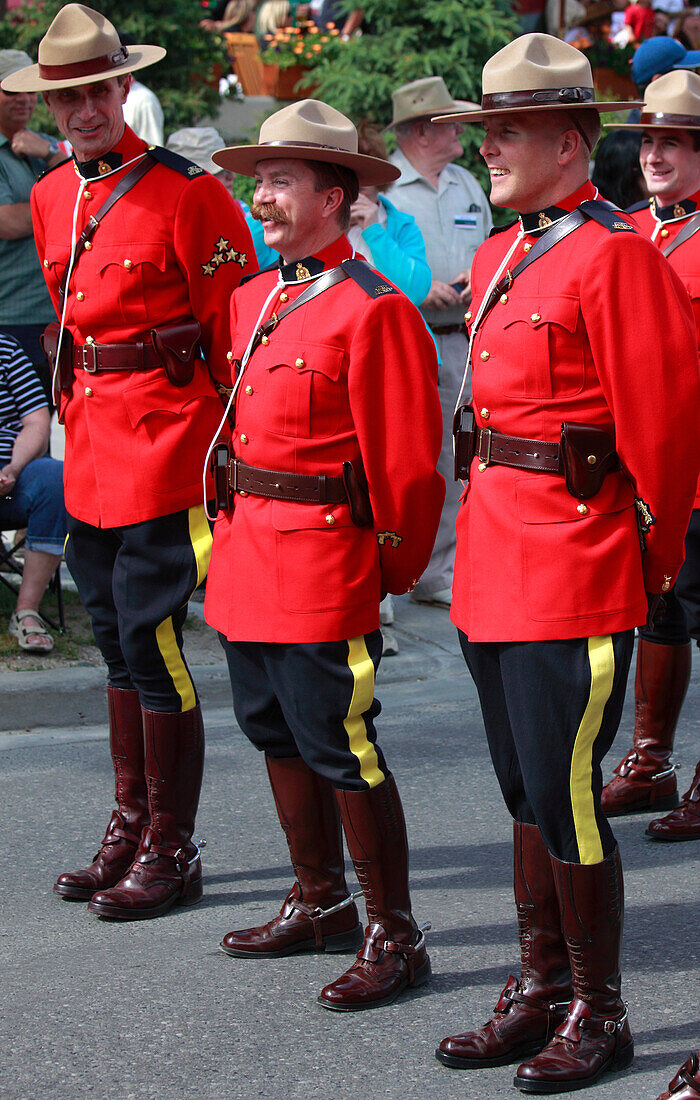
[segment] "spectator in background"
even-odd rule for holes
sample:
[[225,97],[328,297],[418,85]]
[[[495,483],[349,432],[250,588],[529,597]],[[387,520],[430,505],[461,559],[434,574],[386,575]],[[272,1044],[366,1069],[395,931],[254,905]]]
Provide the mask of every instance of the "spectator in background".
[[630,28],[630,43],[640,42],[654,35],[655,27],[655,16],[651,4],[651,0],[637,0],[637,2],[628,5],[625,11],[625,24]]
[[42,597],[61,560],[66,532],[62,474],[64,464],[47,456],[50,426],[50,412],[36,373],[16,340],[0,331],[0,529],[27,528],[22,577],[16,608],[10,619],[9,634],[17,639],[21,650],[48,653],[54,644],[38,610]]
[[[191,127],[178,130],[170,135],[165,147],[189,159],[218,178],[234,197],[233,186],[236,174],[220,167],[212,159],[212,154],[222,149],[225,144],[224,139],[214,127]],[[260,221],[253,218],[247,204],[241,200],[235,199],[243,210],[247,224],[252,236],[258,264],[261,269],[277,263],[279,253],[265,245],[263,228]]]
[[[162,146],[164,142],[164,114],[158,98],[152,90],[134,78],[123,110],[125,122],[139,138],[151,145]],[[121,45],[131,48],[136,45],[136,41],[132,35],[125,32],[118,31]]]
[[[642,43],[635,52],[631,67],[631,75],[640,97],[644,96],[647,86],[660,76],[675,69],[694,69],[700,67],[700,50],[687,50],[680,42],[668,37],[654,37]],[[626,120],[629,124],[638,124],[641,116],[639,108],[632,108]]]
[[389,128],[395,131],[399,148],[389,158],[401,171],[401,177],[387,191],[388,198],[399,210],[413,215],[422,232],[432,276],[431,287],[420,309],[436,340],[440,357],[439,391],[443,415],[443,444],[438,467],[447,484],[447,495],[430,564],[412,594],[413,601],[444,607],[450,606],[456,540],[455,522],[461,488],[454,480],[452,437],[453,412],[463,376],[467,347],[464,313],[470,301],[470,265],[476,250],[493,227],[488,200],[476,180],[467,170],[452,162],[463,154],[459,135],[463,129],[461,122],[442,126],[431,121],[431,116],[448,115],[470,109],[475,105],[453,100],[441,76],[420,79],[397,89],[393,94],[393,118]]
[[674,27],[674,37],[688,50],[696,51],[700,50],[700,10],[697,8],[690,8],[681,13]]
[[254,13],[256,6],[256,0],[221,0],[212,7],[208,17],[200,21],[199,26],[205,30],[214,33],[222,34],[226,32],[244,32],[252,28],[255,22]]
[[598,189],[602,197],[624,209],[645,199],[647,194],[639,161],[641,139],[638,134],[622,131],[606,134],[597,147],[591,180]]
[[[44,279],[35,247],[29,202],[30,192],[37,179],[50,167],[67,158],[54,137],[28,129],[37,101],[36,93],[9,94],[0,90],[0,330],[10,334],[18,341],[28,359],[35,366],[47,399],[51,401],[51,383],[49,367],[39,341],[45,326],[56,316]],[[0,80],[32,64],[31,58],[24,52],[16,50],[0,50]]]

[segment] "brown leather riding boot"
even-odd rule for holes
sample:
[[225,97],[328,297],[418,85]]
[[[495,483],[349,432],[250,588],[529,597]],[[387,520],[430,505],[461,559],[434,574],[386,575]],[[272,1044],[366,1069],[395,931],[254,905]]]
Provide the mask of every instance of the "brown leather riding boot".
[[105,917],[126,920],[146,919],[162,915],[173,906],[194,904],[202,898],[202,872],[198,849],[191,841],[201,786],[204,758],[204,734],[200,706],[183,713],[165,713],[142,709],[145,744],[145,766],[150,822],[143,832],[133,861],[127,873],[114,888],[96,893],[88,905],[89,910]]
[[339,952],[355,950],[363,940],[357,907],[349,893],[345,877],[341,825],[331,783],[309,768],[300,757],[274,758],[266,756],[266,764],[280,822],[288,844],[296,881],[286,898],[280,913],[265,925],[229,932],[220,945],[224,952],[237,957],[276,958],[303,952]]
[[521,956],[521,974],[519,982],[511,975],[501,994],[492,1018],[482,1028],[443,1039],[436,1051],[437,1060],[453,1068],[481,1068],[503,1065],[520,1060],[540,1051],[551,1039],[557,1026],[564,1020],[573,993],[568,953],[561,929],[560,915],[549,852],[536,825],[514,823],[514,886]]
[[695,774],[689,790],[684,794],[678,807],[665,817],[651,821],[646,830],[647,835],[656,840],[675,841],[700,840],[700,761],[696,768]]
[[656,1100],[700,1100],[700,1054],[691,1053],[689,1057],[669,1084],[668,1088]]
[[691,670],[691,643],[677,646],[653,643],[641,638],[638,644],[635,689],[635,723],[632,749],[615,769],[615,776],[602,790],[602,807],[608,818],[645,811],[671,809],[678,804],[677,784],[674,766],[670,762],[676,727],[688,687]]
[[594,1083],[604,1073],[629,1067],[633,1059],[634,1048],[625,1006],[621,999],[620,953],[623,918],[623,888],[620,856],[617,847],[607,859],[593,866],[564,863],[551,857],[563,931],[570,959],[574,993],[566,1018],[543,1051],[517,1069],[514,1085],[525,1092],[545,1093],[574,1091]]
[[146,782],[144,774],[144,742],[139,695],[137,691],[108,686],[110,748],[115,776],[115,795],[117,810],[113,811],[100,849],[91,865],[83,870],[61,874],[54,886],[54,892],[68,899],[89,900],[96,892],[116,885],[127,871],[133,860],[143,828],[149,821]]
[[355,1011],[377,1007],[393,1002],[407,986],[420,986],[429,980],[431,969],[423,935],[412,916],[408,882],[408,847],[403,809],[393,776],[389,775],[384,782],[375,788],[359,792],[335,791],[349,850],[365,899],[369,924],[365,931],[365,939],[355,962],[348,971],[321,991],[318,1000],[323,1007],[338,1011]]

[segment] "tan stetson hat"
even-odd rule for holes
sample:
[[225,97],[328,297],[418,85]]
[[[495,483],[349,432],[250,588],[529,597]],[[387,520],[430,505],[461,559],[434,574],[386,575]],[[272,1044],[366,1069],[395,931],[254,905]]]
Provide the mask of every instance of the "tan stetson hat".
[[[589,108],[606,112],[622,111],[641,105],[639,101],[613,102],[596,102],[591,67],[585,55],[574,47],[552,36],[541,33],[530,33],[517,38],[501,49],[485,64],[482,75],[482,101],[480,110],[450,117],[454,120],[476,122],[496,114],[540,110]],[[433,122],[441,122],[438,116]]]
[[117,30],[103,15],[81,4],[69,3],[58,12],[38,47],[38,64],[19,70],[1,82],[3,90],[11,92],[28,91],[47,91],[92,83],[135,71],[160,60],[165,56],[166,50],[160,46],[137,45],[128,49],[121,45]]
[[645,94],[639,123],[608,124],[614,129],[643,130],[652,127],[675,130],[700,130],[700,76],[688,70],[676,70],[663,75],[648,85]]
[[356,128],[350,120],[330,106],[320,101],[308,99],[288,105],[266,119],[261,126],[258,144],[227,147],[212,155],[213,162],[223,168],[249,176],[255,175],[256,165],[263,160],[290,158],[324,162],[349,168],[356,173],[359,186],[388,184],[399,177],[401,171],[390,163],[382,159],[358,153],[358,138]]
[[392,93],[393,113],[392,122],[384,129],[389,131],[401,123],[430,117],[440,113],[450,115],[467,110],[478,110],[478,105],[469,101],[452,99],[442,77],[435,76],[419,79],[400,87]]

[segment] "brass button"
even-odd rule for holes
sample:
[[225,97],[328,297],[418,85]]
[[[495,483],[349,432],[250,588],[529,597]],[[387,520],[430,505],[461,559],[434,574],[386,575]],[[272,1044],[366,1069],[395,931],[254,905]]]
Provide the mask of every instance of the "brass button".
[[261,339],[261,341],[262,345],[267,346],[269,343],[269,339],[270,338],[265,335],[263,335]]
[[305,366],[305,362],[303,358],[300,357],[295,360],[295,366],[298,368],[302,368]]
[[500,300],[501,304],[506,304],[508,301],[508,297],[505,293],[501,295]]
[[232,350],[231,350],[227,352],[227,358],[230,362],[233,358],[233,354]]
[[488,420],[490,416],[490,412],[487,408],[483,408],[479,411],[481,416],[484,420]]
[[238,494],[242,497],[246,497],[249,495],[247,491],[239,490],[238,489]]
[[87,336],[86,339],[86,344],[90,345],[94,344],[94,338],[91,336]]
[[43,264],[44,267],[47,268],[49,267],[49,263],[48,259],[44,259]]
[[284,303],[288,301],[288,295],[287,293],[283,291],[280,295],[280,301]]
[[77,292],[76,296],[77,300],[82,302],[84,300],[85,296],[83,292]]
[[243,445],[248,443],[248,439],[247,435],[241,433],[240,437],[240,441]]
[[482,361],[486,361],[490,358],[490,354],[487,350],[483,350],[480,354],[480,357]]
[[473,311],[469,310],[465,313],[465,322],[469,322],[471,320],[472,316],[472,312]]
[[245,391],[246,395],[250,395],[249,396],[253,394],[253,390],[252,386],[248,385],[245,387]]
[[84,392],[86,397],[90,397],[93,396],[93,392],[92,388],[86,386]]
[[541,320],[541,316],[539,313],[535,312],[536,313],[531,314],[531,321],[536,322],[540,320]]
[[90,251],[93,247],[91,242],[90,241],[86,241],[84,246],[85,250]]
[[587,459],[588,464],[592,466],[596,464],[597,462],[597,456],[593,455],[589,455]]
[[665,228],[660,231],[660,236],[663,238],[667,238],[669,235],[669,230]]
[[530,243],[524,243],[523,248],[526,253],[529,252],[532,246]]
[[330,526],[334,525],[336,521],[335,516],[332,514],[326,514],[325,519],[326,523]]
[[668,591],[670,587],[670,582],[668,581],[664,581],[662,585],[662,591]]
[[577,506],[577,510],[579,514],[584,515],[588,514],[589,508],[583,503],[579,503]]
[[483,462],[479,462],[478,469],[480,472],[484,472],[487,468],[487,464]]
[[84,198],[89,201],[92,197],[92,193],[90,191],[86,190],[83,192]]
[[133,264],[131,260],[127,258],[123,260],[123,263],[124,267],[128,270],[132,269]]

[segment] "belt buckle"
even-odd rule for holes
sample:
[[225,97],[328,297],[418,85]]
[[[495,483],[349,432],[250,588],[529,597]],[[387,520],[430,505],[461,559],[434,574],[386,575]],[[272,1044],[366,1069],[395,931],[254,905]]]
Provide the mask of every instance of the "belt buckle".
[[238,489],[238,459],[234,457],[230,462],[229,467],[229,486],[234,496]]
[[[492,443],[492,430],[488,428],[483,428],[479,430],[478,445],[476,455],[480,463],[487,466],[490,464]],[[487,445],[486,450],[486,454],[484,455],[482,447],[485,438]]]
[[[82,369],[88,373],[95,374],[98,368],[97,349],[94,343],[83,345],[81,349],[82,357]],[[92,365],[89,364],[87,357],[87,353],[89,350],[92,354]]]

